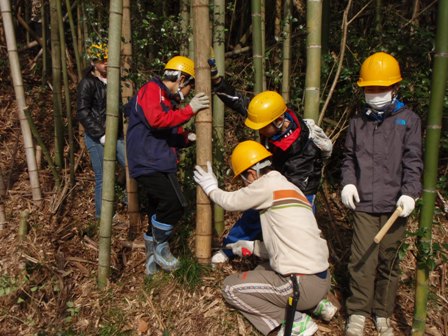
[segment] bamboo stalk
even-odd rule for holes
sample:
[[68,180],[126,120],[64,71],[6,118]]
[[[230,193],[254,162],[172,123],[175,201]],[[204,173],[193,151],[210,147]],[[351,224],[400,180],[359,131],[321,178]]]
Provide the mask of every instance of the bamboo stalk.
[[27,210],[25,210],[20,213],[20,219],[18,231],[18,237],[19,241],[23,241],[28,233],[28,223],[29,211]]
[[25,95],[16,43],[14,32],[10,2],[7,0],[0,0],[0,5],[5,33],[8,52],[8,56],[17,104],[18,120],[19,118],[22,133],[27,163],[31,189],[34,200],[38,206],[42,203],[42,198],[37,169],[34,151],[34,147],[30,127],[26,119],[24,112],[26,105]]

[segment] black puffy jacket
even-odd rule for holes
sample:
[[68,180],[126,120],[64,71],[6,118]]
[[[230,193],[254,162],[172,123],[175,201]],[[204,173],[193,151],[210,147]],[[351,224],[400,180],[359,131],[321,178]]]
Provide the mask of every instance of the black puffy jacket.
[[[91,67],[86,73],[85,77],[79,82],[77,89],[77,119],[83,126],[87,134],[93,139],[98,141],[105,134],[106,118],[107,85],[104,83],[91,73]],[[122,137],[122,125],[121,110],[120,112],[118,137]]]
[[[320,183],[321,175],[324,159],[320,150],[309,137],[309,130],[303,119],[288,108],[287,113],[300,129],[300,132],[296,139],[290,138],[295,135],[287,134],[276,140],[268,139],[261,139],[264,144],[273,155],[273,167],[280,172],[291,182],[301,189],[305,195],[312,195],[317,193]],[[220,83],[214,86],[214,92],[223,102],[228,107],[247,118],[247,110],[250,100],[250,98],[237,91],[228,83],[223,78]]]

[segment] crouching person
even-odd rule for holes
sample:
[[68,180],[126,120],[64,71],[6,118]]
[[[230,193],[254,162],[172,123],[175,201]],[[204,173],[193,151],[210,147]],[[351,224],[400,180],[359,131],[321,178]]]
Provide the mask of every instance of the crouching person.
[[266,335],[281,325],[278,335],[285,335],[286,309],[289,297],[293,296],[294,286],[298,288],[299,299],[293,319],[292,335],[312,335],[319,329],[310,316],[302,312],[309,310],[329,321],[337,309],[326,298],[330,285],[330,275],[328,269],[328,249],[326,241],[322,238],[313,213],[311,205],[300,189],[290,182],[279,172],[271,169],[271,153],[259,143],[251,140],[238,144],[232,153],[231,162],[235,177],[241,176],[246,187],[233,192],[227,192],[218,188],[218,182],[208,161],[208,172],[197,166],[193,177],[211,199],[227,211],[243,211],[251,209],[259,210],[264,241],[254,241],[240,240],[226,246],[232,248],[233,253],[239,256],[247,256],[253,254],[269,260],[269,264],[259,265],[254,270],[231,275],[224,280],[223,293],[225,300],[241,312],[262,334]]

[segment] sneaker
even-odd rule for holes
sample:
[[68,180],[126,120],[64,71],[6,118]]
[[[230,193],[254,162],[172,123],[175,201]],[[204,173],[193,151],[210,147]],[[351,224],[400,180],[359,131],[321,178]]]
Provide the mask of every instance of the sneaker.
[[316,317],[320,317],[324,321],[328,322],[333,318],[337,311],[338,310],[336,306],[334,306],[332,302],[327,299],[322,299],[318,304],[314,310],[313,313]]
[[[294,321],[292,329],[291,336],[312,336],[318,330],[318,326],[317,325],[312,319],[309,315],[302,313],[300,318],[299,319]],[[277,335],[278,336],[284,336],[284,324],[283,322],[281,328],[279,331]]]
[[221,250],[220,250],[214,254],[211,259],[211,263],[214,264],[226,263],[229,259],[225,253]]
[[394,336],[393,328],[391,324],[390,318],[380,317],[376,317],[375,321],[375,325],[379,336]]
[[350,315],[346,326],[346,331],[345,335],[348,336],[362,336],[364,333],[364,328],[366,316],[358,315],[352,314],[354,315]]

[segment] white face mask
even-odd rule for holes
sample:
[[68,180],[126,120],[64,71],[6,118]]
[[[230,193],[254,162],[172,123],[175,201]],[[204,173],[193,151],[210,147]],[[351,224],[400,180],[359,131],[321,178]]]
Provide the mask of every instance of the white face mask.
[[376,93],[365,93],[365,100],[368,105],[375,110],[379,110],[380,111],[382,110],[390,104],[392,100],[392,91],[386,91],[388,92]]

